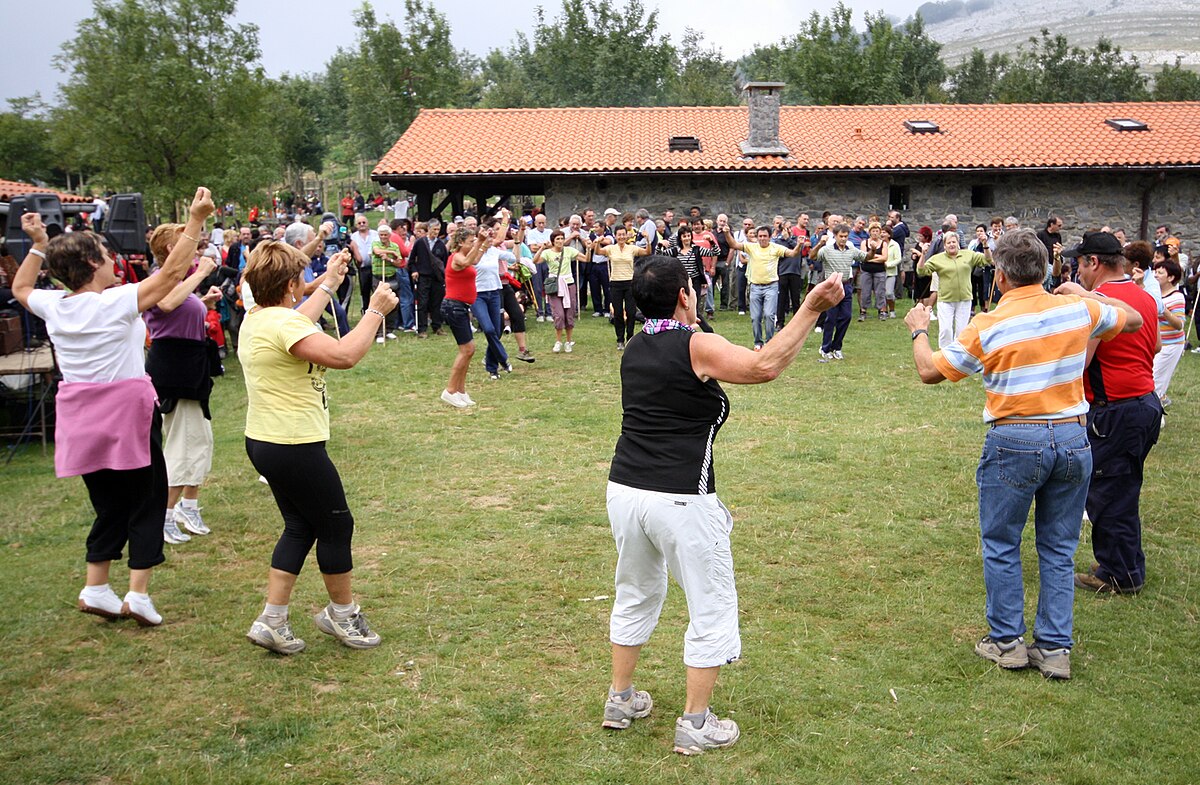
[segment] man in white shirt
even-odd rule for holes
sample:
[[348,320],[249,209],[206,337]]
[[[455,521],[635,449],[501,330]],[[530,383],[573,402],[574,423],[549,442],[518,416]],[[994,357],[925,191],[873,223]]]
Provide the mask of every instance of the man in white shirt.
[[[526,230],[524,236],[524,241],[535,256],[542,247],[550,247],[550,231],[547,227],[547,220],[544,213],[539,213],[533,219],[533,227]],[[549,265],[545,262],[539,262],[533,278],[538,311],[537,322],[545,322],[550,315],[549,303],[544,293],[544,282],[549,273]]]
[[363,313],[365,314],[372,292],[371,257],[372,244],[379,241],[378,233],[370,228],[369,223],[365,215],[360,213],[354,216],[354,224],[355,230],[349,237],[349,246],[358,270]]

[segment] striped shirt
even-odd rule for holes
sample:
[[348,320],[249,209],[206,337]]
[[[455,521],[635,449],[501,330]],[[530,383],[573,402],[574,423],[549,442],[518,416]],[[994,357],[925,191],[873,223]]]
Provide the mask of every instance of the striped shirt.
[[830,274],[841,273],[844,283],[853,279],[853,263],[860,263],[865,260],[866,255],[860,248],[848,243],[845,248],[838,248],[835,241],[820,248],[817,258],[824,264],[825,271]]
[[983,419],[988,422],[1007,417],[1054,419],[1085,414],[1090,410],[1084,396],[1083,376],[1089,339],[1097,338],[1107,341],[1120,334],[1126,322],[1126,311],[1093,299],[1046,294],[1039,283],[1006,292],[992,312],[977,314],[955,341],[932,355],[934,364],[944,377],[954,382],[982,371],[986,397]]
[[[1163,345],[1170,345],[1184,342],[1184,333],[1182,327],[1178,329],[1171,327],[1164,316],[1160,316],[1159,323],[1160,337]],[[1164,310],[1175,314],[1181,318],[1185,317],[1185,301],[1181,292],[1176,290],[1171,293],[1162,297]]]

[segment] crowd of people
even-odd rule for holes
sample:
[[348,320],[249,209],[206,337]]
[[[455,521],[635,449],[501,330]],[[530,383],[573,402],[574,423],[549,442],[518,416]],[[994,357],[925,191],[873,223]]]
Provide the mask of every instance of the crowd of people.
[[[716,495],[713,443],[731,412],[722,384],[769,383],[794,362],[810,332],[821,333],[820,363],[841,361],[857,303],[858,319],[895,320],[899,298],[915,301],[905,316],[920,380],[929,384],[983,374],[988,431],[977,477],[988,631],[974,651],[1005,669],[1033,667],[1049,678],[1070,679],[1074,590],[1134,595],[1147,581],[1138,504],[1145,460],[1160,434],[1171,376],[1184,354],[1198,273],[1167,226],[1158,227],[1154,242],[1132,241],[1109,227],[1089,228],[1078,243],[1065,243],[1055,215],[1037,232],[1008,217],[962,230],[955,215],[911,233],[900,214],[752,219],[706,218],[697,206],[686,217],[588,209],[553,222],[536,210],[418,221],[323,213],[315,225],[298,217],[274,227],[206,228],[216,206],[202,187],[191,200],[187,222],[149,228],[146,265],[115,257],[96,233],[78,230],[50,238],[36,213],[21,219],[33,249],[10,277],[12,296],[43,322],[61,364],[55,461],[58,476],[82,476],[96,514],[86,549],[87,577],[77,603],[83,612],[155,626],[163,621],[149,594],[150,570],[164,560],[164,548],[210,532],[198,502],[214,458],[210,392],[232,348],[247,389],[245,452],[273,494],[284,527],[268,563],[266,604],[246,635],[254,645],[288,656],[306,648],[291,626],[289,603],[297,577],[314,546],[329,602],[314,619],[315,627],[353,649],[381,643],[351,592],[353,516],[337,469],[324,448],[330,437],[326,371],[349,368],[405,332],[420,340],[449,333],[457,345],[441,400],[460,410],[476,405],[466,388],[478,334],[485,340],[483,367],[489,381],[536,359],[527,342],[527,316],[555,329],[551,353],[573,353],[579,315],[610,319],[620,360],[622,424],[609,476],[607,507],[617,550],[616,593],[610,620],[612,674],[602,724],[620,730],[652,712],[653,699],[632,683],[638,657],[656,625],[671,574],[684,589],[691,619],[685,638],[686,700],[675,726],[675,751],[690,755],[735,744],[741,731],[709,708],[719,668],[741,656],[731,546],[732,517]],[[1019,541],[1032,504],[1041,586],[1032,643],[1026,644]],[[750,313],[750,334],[741,346],[714,332],[712,322],[725,310]],[[1085,513],[1092,527],[1094,564],[1078,573],[1073,564]],[[109,586],[110,565],[129,547],[129,590],[122,599]],[[355,274],[362,304],[352,321]]]

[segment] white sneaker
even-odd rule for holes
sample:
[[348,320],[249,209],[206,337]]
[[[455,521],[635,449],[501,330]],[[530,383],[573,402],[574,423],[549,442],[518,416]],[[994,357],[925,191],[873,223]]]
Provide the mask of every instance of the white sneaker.
[[347,647],[358,649],[372,648],[379,645],[381,638],[379,634],[370,629],[369,625],[357,605],[354,610],[345,620],[338,620],[333,617],[328,606],[314,616],[314,622],[319,630],[334,637]]
[[466,391],[454,394],[460,399],[460,401],[464,402],[466,406],[474,406],[478,404],[474,400],[470,398]]
[[393,332],[388,332],[385,337],[389,340],[395,340],[397,339],[397,335]]
[[192,508],[184,507],[181,502],[174,507],[174,519],[177,524],[182,524],[185,529],[194,534],[203,536],[211,533],[211,529],[205,524],[200,513],[200,508]]
[[146,595],[144,599],[136,596],[133,592],[129,592],[125,596],[121,610],[121,614],[132,618],[142,626],[159,626],[163,620],[161,615],[157,612],[151,599]]
[[191,537],[180,529],[176,521],[174,510],[172,509],[166,513],[163,532],[164,540],[167,544],[181,544],[189,541]]
[[122,611],[122,601],[111,588],[106,586],[103,592],[94,594],[89,592],[87,586],[80,594],[78,600],[78,607],[80,611],[110,619],[120,618]]
[[384,337],[380,336],[376,338],[375,343],[378,344],[383,344],[386,342],[385,341]]
[[540,323],[544,323],[546,320],[544,316],[540,315],[539,315],[536,320],[536,321]]
[[559,353],[563,350],[563,345],[561,341],[556,341],[553,347],[552,351],[555,353]]
[[564,351],[567,353],[572,353],[575,342],[571,341],[567,341],[564,346]]
[[747,314],[745,313],[747,312],[739,310],[738,313],[739,316],[743,316]]
[[931,314],[930,319],[931,322],[935,322],[938,321],[936,314]]
[[264,616],[260,616],[255,621],[246,636],[251,643],[282,655],[289,655],[304,651],[306,642],[294,635],[288,620],[278,627],[272,628]]
[[817,326],[815,327],[814,328],[814,333],[818,334],[822,334],[823,330],[821,326]]
[[819,363],[826,363],[832,358],[832,354],[821,350],[819,353]]
[[456,408],[465,408],[470,405],[459,396],[464,394],[450,393],[448,390],[444,389],[440,396],[442,401]]
[[722,720],[708,710],[702,728],[696,729],[691,722],[681,717],[677,718],[674,748],[676,753],[690,756],[700,754],[708,750],[726,748],[734,745],[740,736],[740,731],[735,721],[727,719]]
[[836,350],[832,353],[833,359],[838,360],[844,360],[844,356],[841,350]]

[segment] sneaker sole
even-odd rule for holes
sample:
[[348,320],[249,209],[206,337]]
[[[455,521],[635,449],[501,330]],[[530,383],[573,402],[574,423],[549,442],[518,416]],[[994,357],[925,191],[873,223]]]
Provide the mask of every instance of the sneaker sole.
[[249,633],[245,636],[248,641],[257,646],[264,649],[283,656],[288,656],[299,653],[305,650],[306,644],[302,644],[293,650],[287,650],[278,648],[256,638]]
[[122,617],[133,618],[140,626],[147,627],[156,627],[161,625],[163,621],[153,621],[139,614],[132,612],[128,603],[123,603],[121,613]]
[[711,750],[726,749],[733,746],[740,738],[740,731],[739,735],[735,737],[730,741],[726,743],[707,747],[702,747],[691,745],[686,747],[678,745],[674,745],[673,752],[686,756],[697,756]]
[[211,529],[207,527],[194,527],[185,519],[181,521],[177,516],[176,521],[177,525],[181,525],[185,529],[192,534],[200,536],[205,536],[211,533]]
[[101,617],[106,619],[113,620],[121,618],[121,613],[114,613],[98,607],[87,605],[82,599],[78,601],[78,608],[81,612]]

